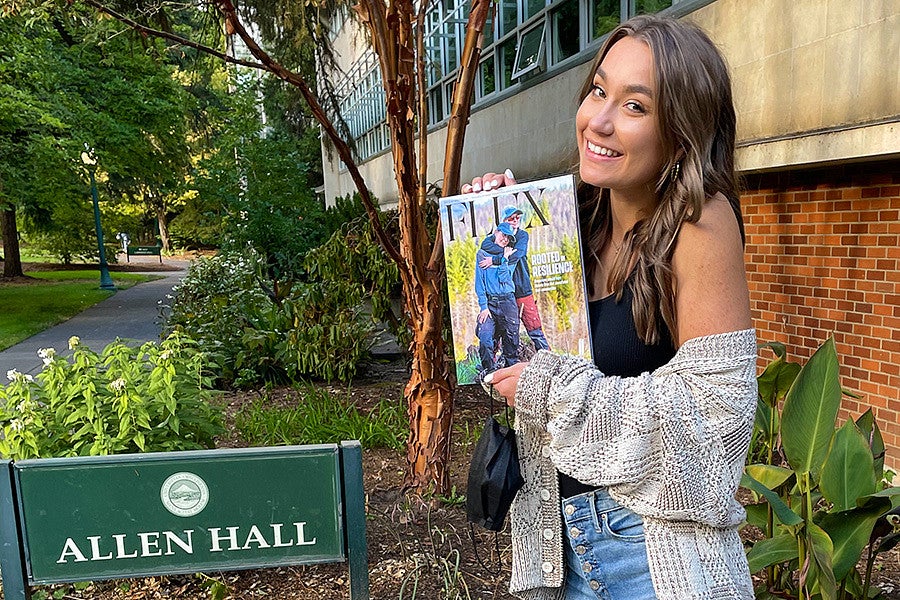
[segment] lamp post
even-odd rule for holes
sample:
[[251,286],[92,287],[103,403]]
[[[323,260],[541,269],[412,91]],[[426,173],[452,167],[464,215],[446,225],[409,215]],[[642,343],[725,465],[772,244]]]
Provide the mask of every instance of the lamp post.
[[112,280],[109,272],[105,254],[104,241],[100,218],[99,202],[95,176],[97,161],[92,149],[85,143],[85,151],[81,153],[81,159],[87,168],[90,176],[91,189],[93,204],[95,226],[98,244],[99,255],[100,279],[100,289],[114,291],[117,289]]

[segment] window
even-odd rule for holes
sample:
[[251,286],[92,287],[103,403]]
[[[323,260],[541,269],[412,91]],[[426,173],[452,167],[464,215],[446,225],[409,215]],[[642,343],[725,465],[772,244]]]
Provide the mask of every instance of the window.
[[513,66],[515,61],[516,49],[516,39],[514,36],[502,44],[499,49],[500,53],[500,67],[502,70],[501,89],[505,89],[511,86],[513,81]]
[[621,9],[619,0],[593,0],[591,5],[592,11],[591,20],[592,24],[591,39],[594,40],[598,39],[616,27],[620,22]]
[[443,118],[443,111],[442,90],[440,86],[432,89],[429,93],[429,123],[434,124],[440,122]]
[[486,48],[491,45],[494,41],[494,11],[490,10],[488,16],[485,23],[483,34],[483,43],[482,47]]
[[523,0],[524,4],[524,11],[523,22],[527,21],[543,9],[545,5],[545,0]]
[[512,75],[513,79],[520,77],[539,68],[543,65],[544,57],[544,33],[545,25],[544,21],[540,21],[538,25],[520,35],[517,54]]
[[555,64],[564,60],[580,51],[581,42],[579,12],[579,0],[565,0],[559,7],[552,11],[551,16],[552,37],[551,62]]
[[[483,53],[476,76],[475,102],[493,98],[507,90],[514,92],[519,82],[541,71],[547,64],[555,65],[598,46],[597,41],[619,24],[626,15],[655,12],[669,8],[675,0],[497,0],[496,11],[489,14],[483,33]],[[427,97],[430,125],[438,124],[448,117],[451,106],[453,86],[457,77],[466,23],[472,0],[433,0],[426,15],[425,34]],[[336,89],[340,112],[350,129],[363,160],[390,147],[389,132],[385,122],[385,100],[377,60],[371,51],[366,53],[347,71],[347,76]],[[336,12],[332,30],[340,27],[341,12]]]
[[502,37],[515,30],[518,23],[518,4],[517,0],[500,0],[499,7],[500,18],[499,19],[500,27],[499,36]]
[[479,90],[478,99],[491,94],[496,90],[495,73],[494,56],[492,55],[481,61],[479,68]]
[[635,5],[635,14],[649,14],[658,12],[672,5],[672,0],[636,0]]

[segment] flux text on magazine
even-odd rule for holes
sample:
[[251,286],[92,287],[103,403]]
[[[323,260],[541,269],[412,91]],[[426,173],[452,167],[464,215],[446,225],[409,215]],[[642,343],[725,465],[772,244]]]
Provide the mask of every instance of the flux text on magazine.
[[457,378],[460,384],[476,383],[489,372],[530,358],[540,349],[590,358],[589,333],[574,181],[573,176],[562,176],[517,185],[487,192],[442,198],[440,207]]

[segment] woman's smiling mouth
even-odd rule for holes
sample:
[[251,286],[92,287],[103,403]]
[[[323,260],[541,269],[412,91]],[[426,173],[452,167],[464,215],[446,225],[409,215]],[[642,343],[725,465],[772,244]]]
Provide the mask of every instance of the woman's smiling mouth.
[[591,152],[602,156],[615,158],[621,156],[621,153],[611,149],[598,145],[592,143],[586,140],[587,149]]

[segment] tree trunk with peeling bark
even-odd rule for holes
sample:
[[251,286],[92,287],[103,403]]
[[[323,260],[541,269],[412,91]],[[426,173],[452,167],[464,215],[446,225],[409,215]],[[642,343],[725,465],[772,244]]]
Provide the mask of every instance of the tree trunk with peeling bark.
[[[211,54],[231,63],[265,70],[298,88],[349,172],[370,218],[376,238],[399,269],[412,336],[412,365],[410,379],[405,389],[410,426],[407,448],[408,469],[404,486],[419,492],[447,493],[449,481],[448,470],[453,410],[453,379],[442,333],[444,269],[440,228],[433,240],[425,226],[427,110],[425,96],[423,29],[427,2],[421,3],[417,14],[411,0],[362,0],[356,8],[369,31],[379,61],[385,93],[400,216],[400,246],[396,248],[381,226],[378,210],[352,156],[350,147],[340,136],[304,79],[276,62],[252,38],[241,23],[231,0],[213,0],[225,20],[226,30],[240,37],[258,63],[236,58],[171,33],[151,29],[101,4],[99,0],[80,0],[148,35],[155,35]],[[473,0],[452,104],[444,166],[443,196],[457,194],[464,136],[482,44],[482,33],[491,5],[491,0]],[[417,132],[420,138],[418,157],[414,143]]]

